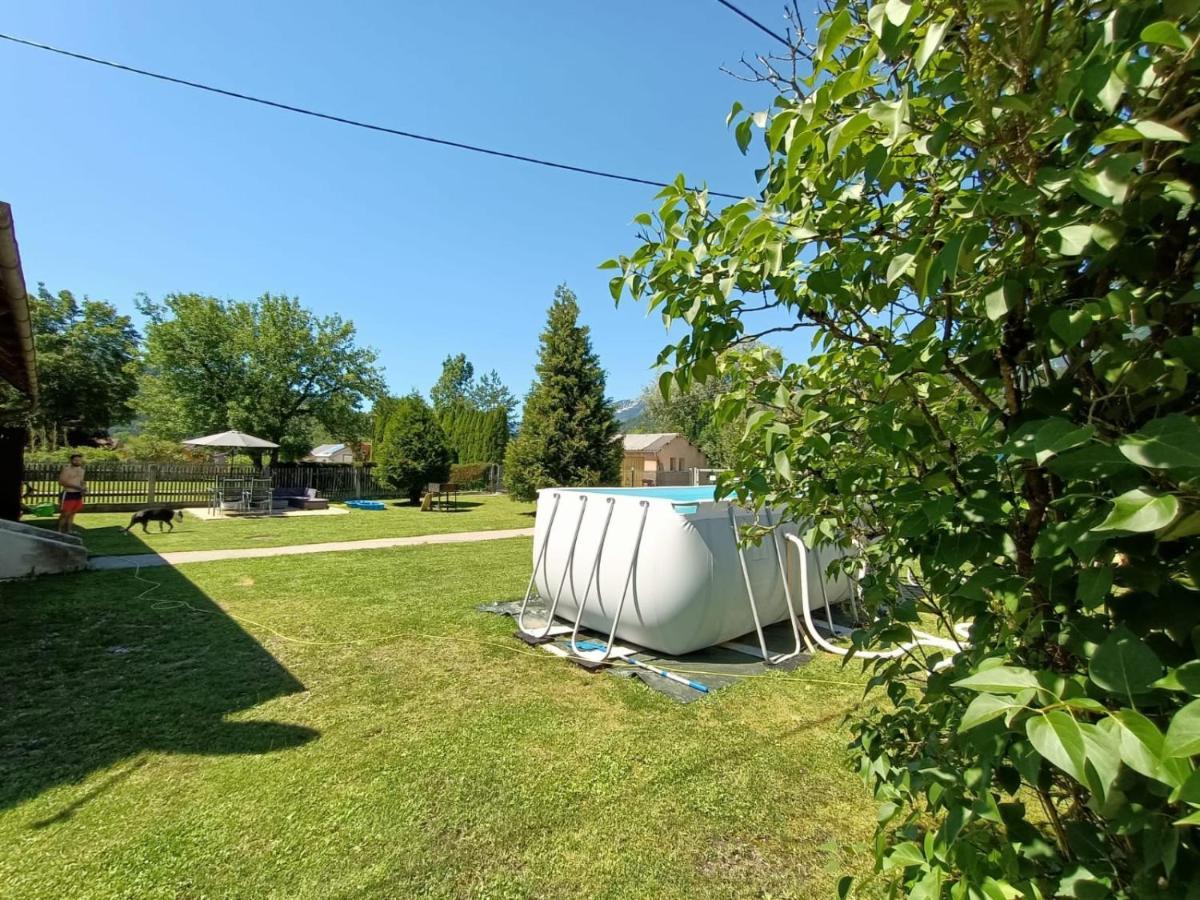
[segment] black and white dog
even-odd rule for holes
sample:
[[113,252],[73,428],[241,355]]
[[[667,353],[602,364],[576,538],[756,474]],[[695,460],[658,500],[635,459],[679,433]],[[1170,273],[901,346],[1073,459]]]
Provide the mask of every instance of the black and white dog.
[[183,510],[175,510],[170,507],[151,507],[139,510],[133,514],[130,524],[123,530],[126,534],[136,525],[140,523],[144,532],[148,532],[147,524],[153,520],[159,522],[161,533],[164,523],[172,532],[174,520],[183,521]]

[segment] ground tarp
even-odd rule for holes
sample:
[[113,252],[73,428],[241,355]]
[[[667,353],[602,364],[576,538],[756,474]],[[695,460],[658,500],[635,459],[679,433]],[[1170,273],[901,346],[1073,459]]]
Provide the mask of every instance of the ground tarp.
[[[704,686],[710,692],[729,686],[746,676],[763,674],[769,670],[791,670],[806,664],[813,657],[804,652],[780,664],[768,666],[761,657],[757,635],[752,632],[726,643],[677,657],[664,655],[652,650],[617,640],[614,650],[618,652],[628,651],[628,658],[671,673]],[[688,703],[705,697],[706,693],[650,671],[624,659],[614,659],[598,665],[570,653],[570,625],[558,620],[545,640],[536,640],[518,630],[514,636],[589,669],[601,669],[615,677],[637,678],[651,688],[680,702]],[[768,650],[772,654],[787,653],[795,648],[795,640],[791,625],[787,621],[766,627],[764,633]],[[520,601],[503,601],[479,605],[479,611],[509,616],[515,621],[521,606]],[[545,607],[531,601],[526,620],[545,624]],[[578,639],[603,643],[607,636],[581,628]]]

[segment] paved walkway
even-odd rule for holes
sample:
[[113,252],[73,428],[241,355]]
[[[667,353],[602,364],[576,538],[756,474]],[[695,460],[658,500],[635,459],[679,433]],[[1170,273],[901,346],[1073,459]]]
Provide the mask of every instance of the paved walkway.
[[409,546],[483,541],[533,536],[534,528],[480,531],[321,543],[275,547],[182,551],[159,554],[146,554],[92,557],[87,566],[93,570],[107,570],[150,567],[235,559],[243,559]]

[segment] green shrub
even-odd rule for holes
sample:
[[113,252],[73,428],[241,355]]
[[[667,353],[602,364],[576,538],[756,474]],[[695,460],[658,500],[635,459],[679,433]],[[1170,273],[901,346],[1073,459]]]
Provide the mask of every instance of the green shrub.
[[459,463],[451,466],[449,477],[449,481],[459,485],[460,489],[482,490],[487,486],[487,479],[494,463]]
[[[733,382],[718,401],[722,421],[748,416],[721,491],[809,524],[808,544],[860,542],[870,620],[855,636],[855,647],[894,648],[935,623],[971,622],[969,645],[954,653],[917,647],[868,664],[877,693],[855,713],[853,750],[878,805],[877,864],[885,895],[930,898],[1098,897],[1195,897],[1200,880],[1200,254],[1200,19],[1197,2],[931,0],[834,0],[812,42],[796,39],[797,74],[763,73],[772,90],[767,111],[732,110],[733,133],[743,151],[760,136],[763,161],[756,196],[717,208],[680,181],[663,191],[657,217],[642,214],[646,239],[630,256],[611,261],[613,293],[642,297],[683,335],[659,357],[680,385],[719,374]],[[814,356],[798,364],[767,348],[732,358],[728,352],[755,337],[802,329],[809,332]],[[919,578],[920,596],[899,591],[909,577]]]
[[27,450],[24,455],[25,464],[40,464],[55,463],[66,465],[71,455],[78,453],[83,455],[85,464],[91,464],[103,462],[121,462],[124,458],[120,451],[108,448],[100,448],[88,446],[81,447],[61,447],[55,450]]
[[389,487],[412,502],[418,502],[427,483],[446,481],[450,470],[451,455],[446,443],[445,436],[432,410],[419,395],[413,394],[396,400],[387,421],[382,442],[375,452],[378,477]]

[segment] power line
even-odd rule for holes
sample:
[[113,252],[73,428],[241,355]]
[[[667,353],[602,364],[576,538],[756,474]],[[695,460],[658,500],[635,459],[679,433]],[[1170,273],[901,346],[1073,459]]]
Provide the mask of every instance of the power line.
[[754,18],[727,0],[717,0],[717,2],[724,6],[765,33],[786,46],[791,46],[789,41]]
[[[655,187],[670,187],[668,183],[546,160],[392,128],[313,110],[155,72],[25,39],[0,32],[0,39],[67,57],[158,80],[323,120],[414,140],[571,172]],[[737,195],[709,190],[709,196],[740,200],[748,195]]]

